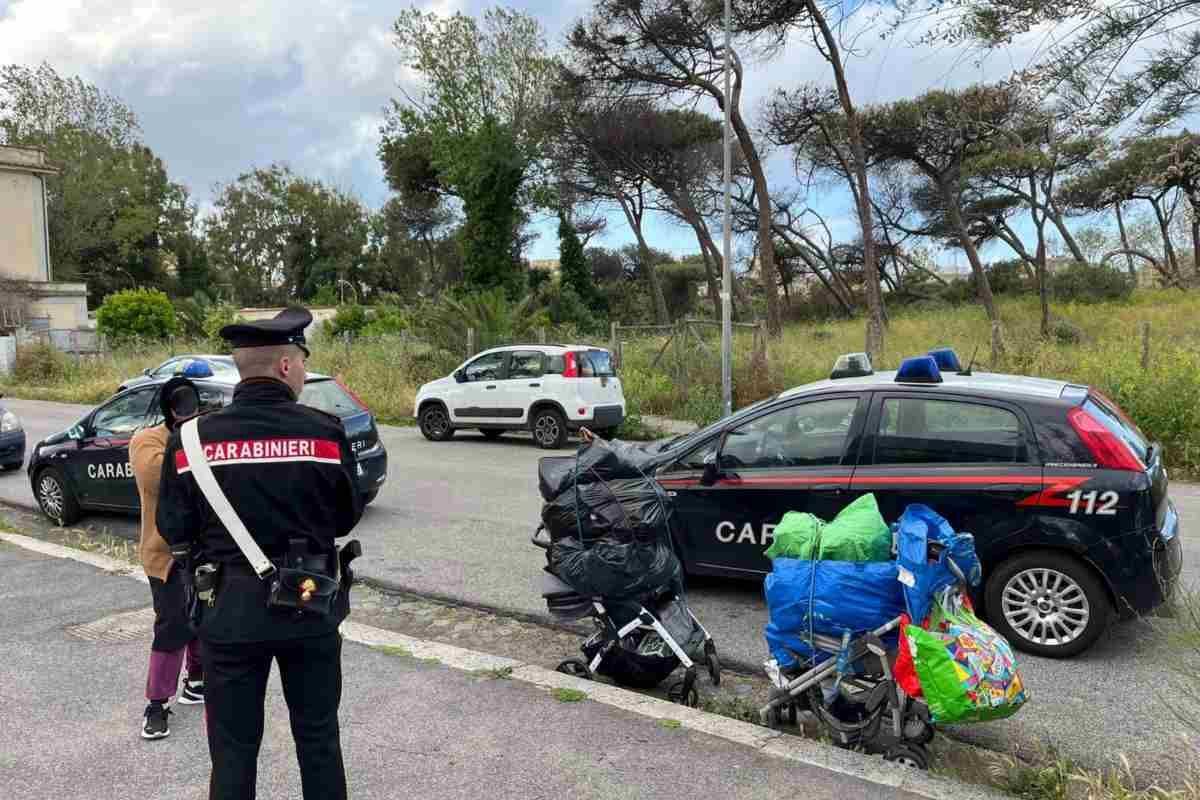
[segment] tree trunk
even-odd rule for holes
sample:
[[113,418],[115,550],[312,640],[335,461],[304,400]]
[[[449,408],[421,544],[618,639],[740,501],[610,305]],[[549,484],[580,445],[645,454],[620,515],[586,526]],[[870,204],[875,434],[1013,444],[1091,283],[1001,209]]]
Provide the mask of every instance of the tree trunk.
[[814,0],[804,0],[810,16],[819,27],[827,49],[826,57],[833,69],[841,106],[847,121],[853,164],[856,204],[861,228],[864,252],[864,280],[868,311],[865,335],[865,349],[872,360],[876,359],[882,352],[884,344],[884,323],[876,246],[873,229],[873,215],[866,169],[866,160],[859,120],[850,95],[837,41]]
[[642,263],[650,287],[655,313],[656,324],[663,325],[670,324],[670,318],[664,295],[648,245],[643,235],[640,214],[635,214],[630,201],[621,196],[619,203],[631,228],[635,234]]
[[714,271],[713,267],[714,261],[711,238],[707,230],[707,226],[688,196],[683,195],[671,199],[679,212],[693,229],[698,241],[705,266],[706,279],[710,296],[714,306],[715,319],[720,320],[722,316],[722,305],[719,290],[720,283],[723,279],[723,260],[717,257],[715,263],[721,267]]
[[758,206],[759,262],[767,309],[767,327],[769,335],[778,336],[781,332],[781,325],[777,287],[778,275],[775,263],[775,250],[772,235],[772,213],[768,185],[761,161],[751,135],[742,118],[738,104],[734,103],[731,107],[731,121],[753,180]]
[[1151,197],[1150,201],[1154,209],[1163,241],[1165,259],[1168,267],[1177,279],[1180,275],[1178,260],[1170,237],[1169,222],[1162,209],[1159,200]]
[[1193,277],[1200,277],[1200,214],[1195,204],[1191,204],[1192,217],[1191,224],[1191,229],[1193,244]]
[[1037,233],[1037,275],[1040,307],[1041,313],[1041,334],[1044,339],[1050,336],[1050,315],[1048,299],[1047,278],[1046,246],[1044,229],[1045,221],[1044,215],[1040,222],[1035,222]]
[[1133,256],[1129,253],[1130,247],[1125,227],[1123,222],[1122,203],[1118,202],[1114,205],[1115,209],[1121,243],[1125,253],[1129,275],[1135,286],[1137,285],[1138,276],[1134,265]]
[[938,184],[952,225],[967,256],[976,280],[978,294],[989,320],[993,323],[992,344],[994,352],[1003,353],[1002,333],[999,326],[1000,319],[987,276],[978,252],[962,217],[959,205],[960,199],[950,184],[943,179],[938,179]]
[[1046,205],[1044,205],[1041,212],[1052,221],[1075,260],[1081,263],[1086,263],[1086,258],[1077,242],[1066,225],[1062,216],[1057,210]]

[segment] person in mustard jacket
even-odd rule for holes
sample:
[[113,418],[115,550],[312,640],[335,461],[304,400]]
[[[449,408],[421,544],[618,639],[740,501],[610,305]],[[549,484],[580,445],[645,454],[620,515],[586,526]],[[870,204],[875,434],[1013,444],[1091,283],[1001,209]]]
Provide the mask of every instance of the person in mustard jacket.
[[[150,585],[155,615],[154,631],[145,694],[149,704],[145,710],[141,736],[149,741],[169,736],[169,701],[178,693],[178,703],[187,705],[204,703],[204,680],[198,641],[190,625],[184,571],[172,558],[167,544],[159,533],[156,523],[162,460],[170,432],[199,409],[199,396],[195,387],[187,378],[177,377],[165,383],[159,396],[164,423],[137,431],[130,444],[130,459],[141,502],[140,557]],[[180,692],[178,678],[186,661],[187,674]]]

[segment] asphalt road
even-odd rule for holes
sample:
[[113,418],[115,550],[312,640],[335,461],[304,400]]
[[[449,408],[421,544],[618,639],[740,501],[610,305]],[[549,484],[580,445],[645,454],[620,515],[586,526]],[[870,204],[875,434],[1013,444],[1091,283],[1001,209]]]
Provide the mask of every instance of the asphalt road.
[[[408,590],[541,617],[546,611],[535,583],[544,557],[528,540],[538,521],[541,502],[536,483],[536,464],[543,454],[528,439],[509,435],[491,443],[474,433],[460,433],[448,443],[427,443],[415,429],[385,427],[380,431],[389,453],[389,478],[375,503],[368,509],[356,533],[365,547],[357,572]],[[1171,650],[1153,621],[1118,624],[1094,649],[1072,661],[1054,661],[1025,655],[1020,663],[1034,700],[1012,720],[958,729],[963,738],[1001,749],[1029,752],[1050,747],[1080,763],[1100,766],[1125,753],[1142,776],[1183,776],[1200,755],[1200,737],[1183,727],[1171,711]],[[767,616],[760,585],[707,580],[690,586],[692,608],[715,638],[725,659],[757,666],[768,656],[762,634]],[[1200,545],[1194,531],[1200,530],[1200,487],[1176,482],[1171,491],[1179,510],[1185,553],[1184,583],[1200,587]],[[32,401],[5,400],[25,423],[31,442],[76,422],[87,408]],[[30,505],[34,502],[24,472],[0,475],[0,500]],[[102,518],[115,532],[136,535],[135,520],[109,516]]]
[[[707,794],[732,798],[791,798],[800,785],[813,800],[859,797],[877,800],[918,800],[919,795],[814,766],[788,761],[695,731],[666,728],[652,720],[595,702],[559,703],[548,693],[520,681],[490,680],[402,655],[388,655],[349,641],[343,647],[344,692],[339,717],[350,795],[359,799],[405,797],[507,800],[677,798]],[[0,782],[7,800],[71,797],[195,799],[207,796],[209,765],[202,706],[174,706],[167,740],[147,742],[139,738],[150,627],[142,612],[150,601],[146,585],[75,562],[45,557],[0,542],[0,571],[6,577],[0,624],[6,655],[0,662]],[[265,734],[258,764],[259,797],[298,797],[301,782],[276,669],[268,688]]]

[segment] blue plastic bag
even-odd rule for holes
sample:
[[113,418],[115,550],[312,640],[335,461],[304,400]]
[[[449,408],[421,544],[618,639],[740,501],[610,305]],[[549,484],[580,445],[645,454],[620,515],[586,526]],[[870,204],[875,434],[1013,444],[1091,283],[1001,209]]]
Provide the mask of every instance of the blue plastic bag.
[[882,625],[906,611],[903,588],[897,579],[898,571],[896,562],[863,562],[819,561],[779,558],[773,561],[773,571],[765,578],[765,594],[769,615],[765,636],[773,658],[784,668],[794,666],[797,660],[790,650],[807,657],[812,651],[807,642],[812,632],[838,638],[847,630],[855,637]]
[[[901,569],[900,576],[907,610],[912,620],[918,624],[928,616],[934,596],[944,589],[957,583],[958,579],[946,562],[950,558],[966,578],[969,586],[978,586],[981,580],[982,570],[975,549],[973,536],[968,533],[956,533],[946,520],[926,505],[912,504],[906,508],[897,525],[898,543],[898,561]],[[928,555],[931,541],[942,547],[936,562],[930,562]]]

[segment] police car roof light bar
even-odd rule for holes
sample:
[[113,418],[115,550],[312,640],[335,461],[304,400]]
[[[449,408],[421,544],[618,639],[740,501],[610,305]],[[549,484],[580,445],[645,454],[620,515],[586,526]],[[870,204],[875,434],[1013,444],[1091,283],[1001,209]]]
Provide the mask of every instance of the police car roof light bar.
[[830,380],[852,377],[861,377],[874,374],[870,359],[866,352],[843,354],[837,358],[830,376]]
[[959,373],[963,371],[960,361],[955,351],[951,348],[938,348],[928,352],[928,355],[934,359],[941,371],[945,371]]
[[905,383],[941,383],[942,379],[940,371],[934,358],[930,356],[919,356],[903,360],[896,374],[895,381]]

